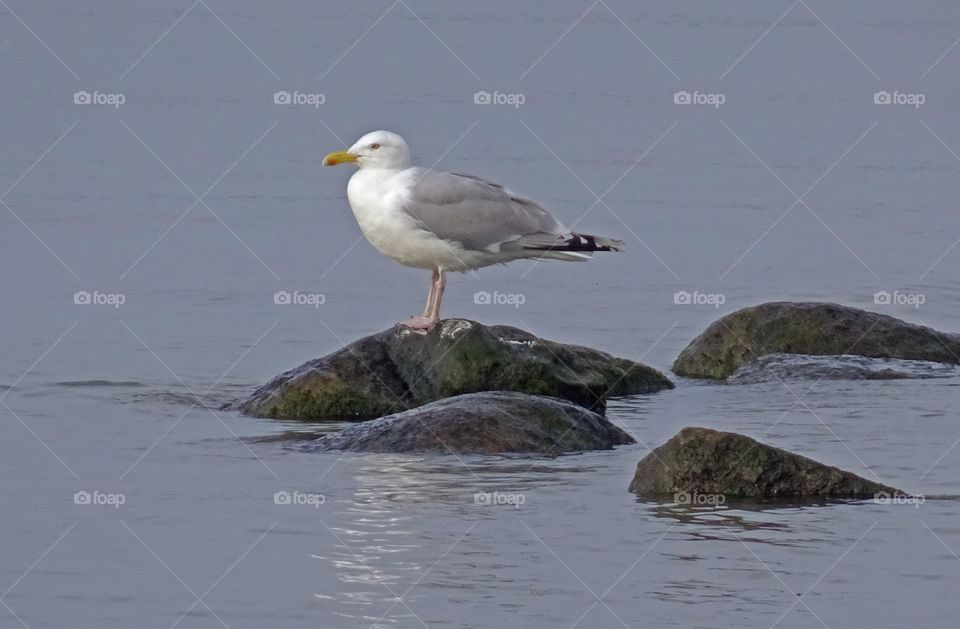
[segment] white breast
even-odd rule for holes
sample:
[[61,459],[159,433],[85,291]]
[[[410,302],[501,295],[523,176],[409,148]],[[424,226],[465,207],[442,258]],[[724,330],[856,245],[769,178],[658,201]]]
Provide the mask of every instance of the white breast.
[[402,210],[403,197],[411,182],[405,181],[409,178],[410,172],[380,169],[360,169],[349,180],[347,195],[353,213],[365,237],[378,251],[404,265],[424,269],[464,270],[473,266],[469,261],[465,261],[466,252],[420,228],[415,220]]

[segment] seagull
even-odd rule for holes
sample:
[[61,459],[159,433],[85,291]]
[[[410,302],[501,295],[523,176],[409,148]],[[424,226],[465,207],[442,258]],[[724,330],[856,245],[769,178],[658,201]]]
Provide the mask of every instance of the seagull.
[[520,259],[588,260],[594,251],[622,251],[623,241],[570,231],[535,201],[517,195],[501,185],[475,176],[412,166],[410,150],[403,137],[390,131],[378,130],[366,134],[347,150],[327,154],[323,160],[324,167],[353,162],[358,168],[347,185],[347,199],[365,238],[381,253],[406,266],[432,271],[431,284],[424,312],[401,323],[406,327],[419,330],[430,330],[440,322],[440,308],[446,284],[445,272],[461,272]]

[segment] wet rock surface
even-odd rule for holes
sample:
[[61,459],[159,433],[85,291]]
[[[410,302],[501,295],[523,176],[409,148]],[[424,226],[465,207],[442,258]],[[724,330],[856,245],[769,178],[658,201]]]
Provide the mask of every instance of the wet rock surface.
[[304,449],[315,451],[345,450],[359,452],[398,453],[429,452],[445,454],[530,454],[551,456],[578,451],[610,449],[615,446],[635,443],[630,436],[603,417],[578,405],[562,400],[513,392],[482,392],[451,397],[413,409],[347,428],[304,445]]
[[726,380],[730,384],[750,384],[791,380],[891,380],[914,379],[947,378],[960,376],[960,366],[924,361],[908,361],[896,359],[883,359],[849,355],[839,356],[817,356],[790,354],[771,354],[744,364]]

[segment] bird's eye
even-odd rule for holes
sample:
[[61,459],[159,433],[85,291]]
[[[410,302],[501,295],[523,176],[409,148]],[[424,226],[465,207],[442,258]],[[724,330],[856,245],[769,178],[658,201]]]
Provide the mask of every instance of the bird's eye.
[[370,148],[375,150],[380,148],[380,144],[378,143],[374,143],[370,145]]

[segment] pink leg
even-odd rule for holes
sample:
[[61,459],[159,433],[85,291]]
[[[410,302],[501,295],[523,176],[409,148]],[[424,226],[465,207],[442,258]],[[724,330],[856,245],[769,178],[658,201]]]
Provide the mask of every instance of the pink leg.
[[432,329],[439,321],[439,302],[442,297],[442,293],[445,286],[445,279],[442,272],[438,270],[433,270],[430,289],[425,309],[422,315],[418,316],[413,316],[401,324],[409,328],[427,330]]
[[434,302],[433,307],[429,315],[435,322],[439,322],[440,318],[440,312],[441,304],[445,289],[446,283],[444,270],[439,270],[435,273],[432,288],[434,295]]
[[430,285],[430,288],[425,308],[422,314],[423,317],[429,317],[430,313],[432,312],[433,302],[435,298],[435,285],[438,272],[436,269],[432,273],[432,277]]

